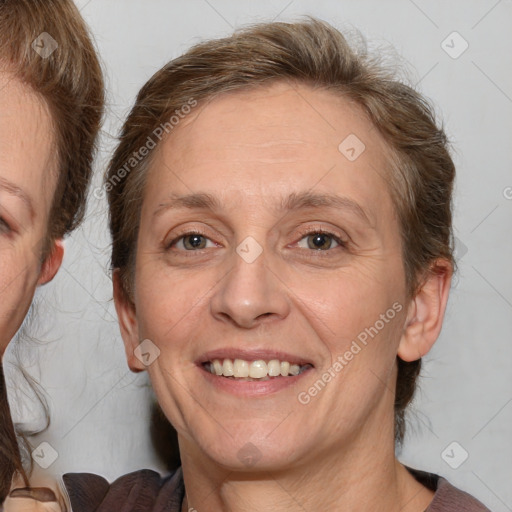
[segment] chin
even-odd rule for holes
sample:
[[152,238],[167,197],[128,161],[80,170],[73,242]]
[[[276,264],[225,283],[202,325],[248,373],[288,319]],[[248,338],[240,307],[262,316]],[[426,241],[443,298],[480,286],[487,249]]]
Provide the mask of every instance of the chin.
[[266,424],[259,426],[255,425],[248,429],[246,424],[242,424],[239,429],[230,428],[228,432],[219,427],[209,430],[196,438],[195,442],[206,455],[215,463],[230,471],[273,471],[285,468],[294,462],[300,452],[298,445],[300,441],[285,431],[268,435],[277,427],[274,423],[271,428]]

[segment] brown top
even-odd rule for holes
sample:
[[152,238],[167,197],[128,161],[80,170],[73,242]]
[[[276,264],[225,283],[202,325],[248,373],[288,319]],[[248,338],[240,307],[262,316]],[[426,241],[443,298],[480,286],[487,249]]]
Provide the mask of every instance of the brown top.
[[[110,484],[102,477],[97,475],[84,473],[70,473],[62,476],[70,498],[73,512],[181,512],[182,504],[185,490],[181,468],[170,476],[163,478],[153,470],[141,470],[120,477],[114,483]],[[490,512],[483,504],[465,492],[454,487],[445,479],[437,475],[413,469],[406,466],[410,473],[421,483],[436,493],[426,512]]]

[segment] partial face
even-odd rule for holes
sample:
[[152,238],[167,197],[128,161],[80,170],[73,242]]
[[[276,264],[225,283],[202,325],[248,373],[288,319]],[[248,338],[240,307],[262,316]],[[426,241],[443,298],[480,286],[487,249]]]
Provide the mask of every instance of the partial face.
[[150,171],[144,198],[137,251],[133,317],[125,325],[124,335],[132,368],[146,368],[131,353],[141,340],[151,340],[143,349],[147,362],[160,355],[147,367],[160,405],[179,432],[182,451],[208,457],[228,468],[243,468],[251,454],[263,469],[303,463],[364,436],[377,435],[381,428],[392,430],[395,360],[407,310],[399,228],[386,181],[384,144],[376,130],[355,105],[329,92],[277,84],[253,91],[225,95],[192,112],[160,147]]
[[50,116],[42,102],[35,94],[8,74],[0,71],[0,358],[11,339],[19,328],[28,310],[41,274],[40,255],[47,229],[48,217],[54,190],[56,185],[54,156],[52,148],[52,129]]

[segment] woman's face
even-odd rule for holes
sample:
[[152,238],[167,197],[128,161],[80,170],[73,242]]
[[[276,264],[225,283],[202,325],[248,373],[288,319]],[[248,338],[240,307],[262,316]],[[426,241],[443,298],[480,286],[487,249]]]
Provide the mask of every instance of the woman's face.
[[[133,306],[116,296],[130,365],[134,369],[148,369],[158,401],[179,433],[182,452],[209,457],[229,469],[252,465],[274,468],[300,463],[369,436],[392,435],[396,356],[408,309],[398,223],[390,197],[384,159],[386,148],[378,133],[357,106],[327,91],[275,83],[270,87],[224,95],[193,111],[160,147],[151,166],[144,197],[137,250]],[[288,375],[249,379],[229,376],[232,370],[243,377],[249,365],[250,375]],[[224,375],[214,375],[215,367]]]
[[47,230],[48,217],[56,184],[55,155],[52,149],[52,129],[50,116],[42,101],[30,90],[9,74],[0,71],[0,359],[9,342],[19,328],[28,310],[37,284],[48,281],[55,273],[60,263],[61,247],[56,248],[42,266],[40,260],[41,251]]

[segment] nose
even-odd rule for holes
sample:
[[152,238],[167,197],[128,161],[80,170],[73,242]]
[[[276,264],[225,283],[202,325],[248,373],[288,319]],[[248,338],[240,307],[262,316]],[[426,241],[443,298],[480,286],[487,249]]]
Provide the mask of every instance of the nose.
[[286,318],[290,310],[290,304],[286,291],[286,286],[278,277],[277,272],[268,267],[268,262],[264,251],[253,263],[248,263],[236,253],[233,256],[233,268],[223,277],[210,301],[211,312],[215,318],[224,322],[228,322],[240,328],[250,329],[262,324]]

